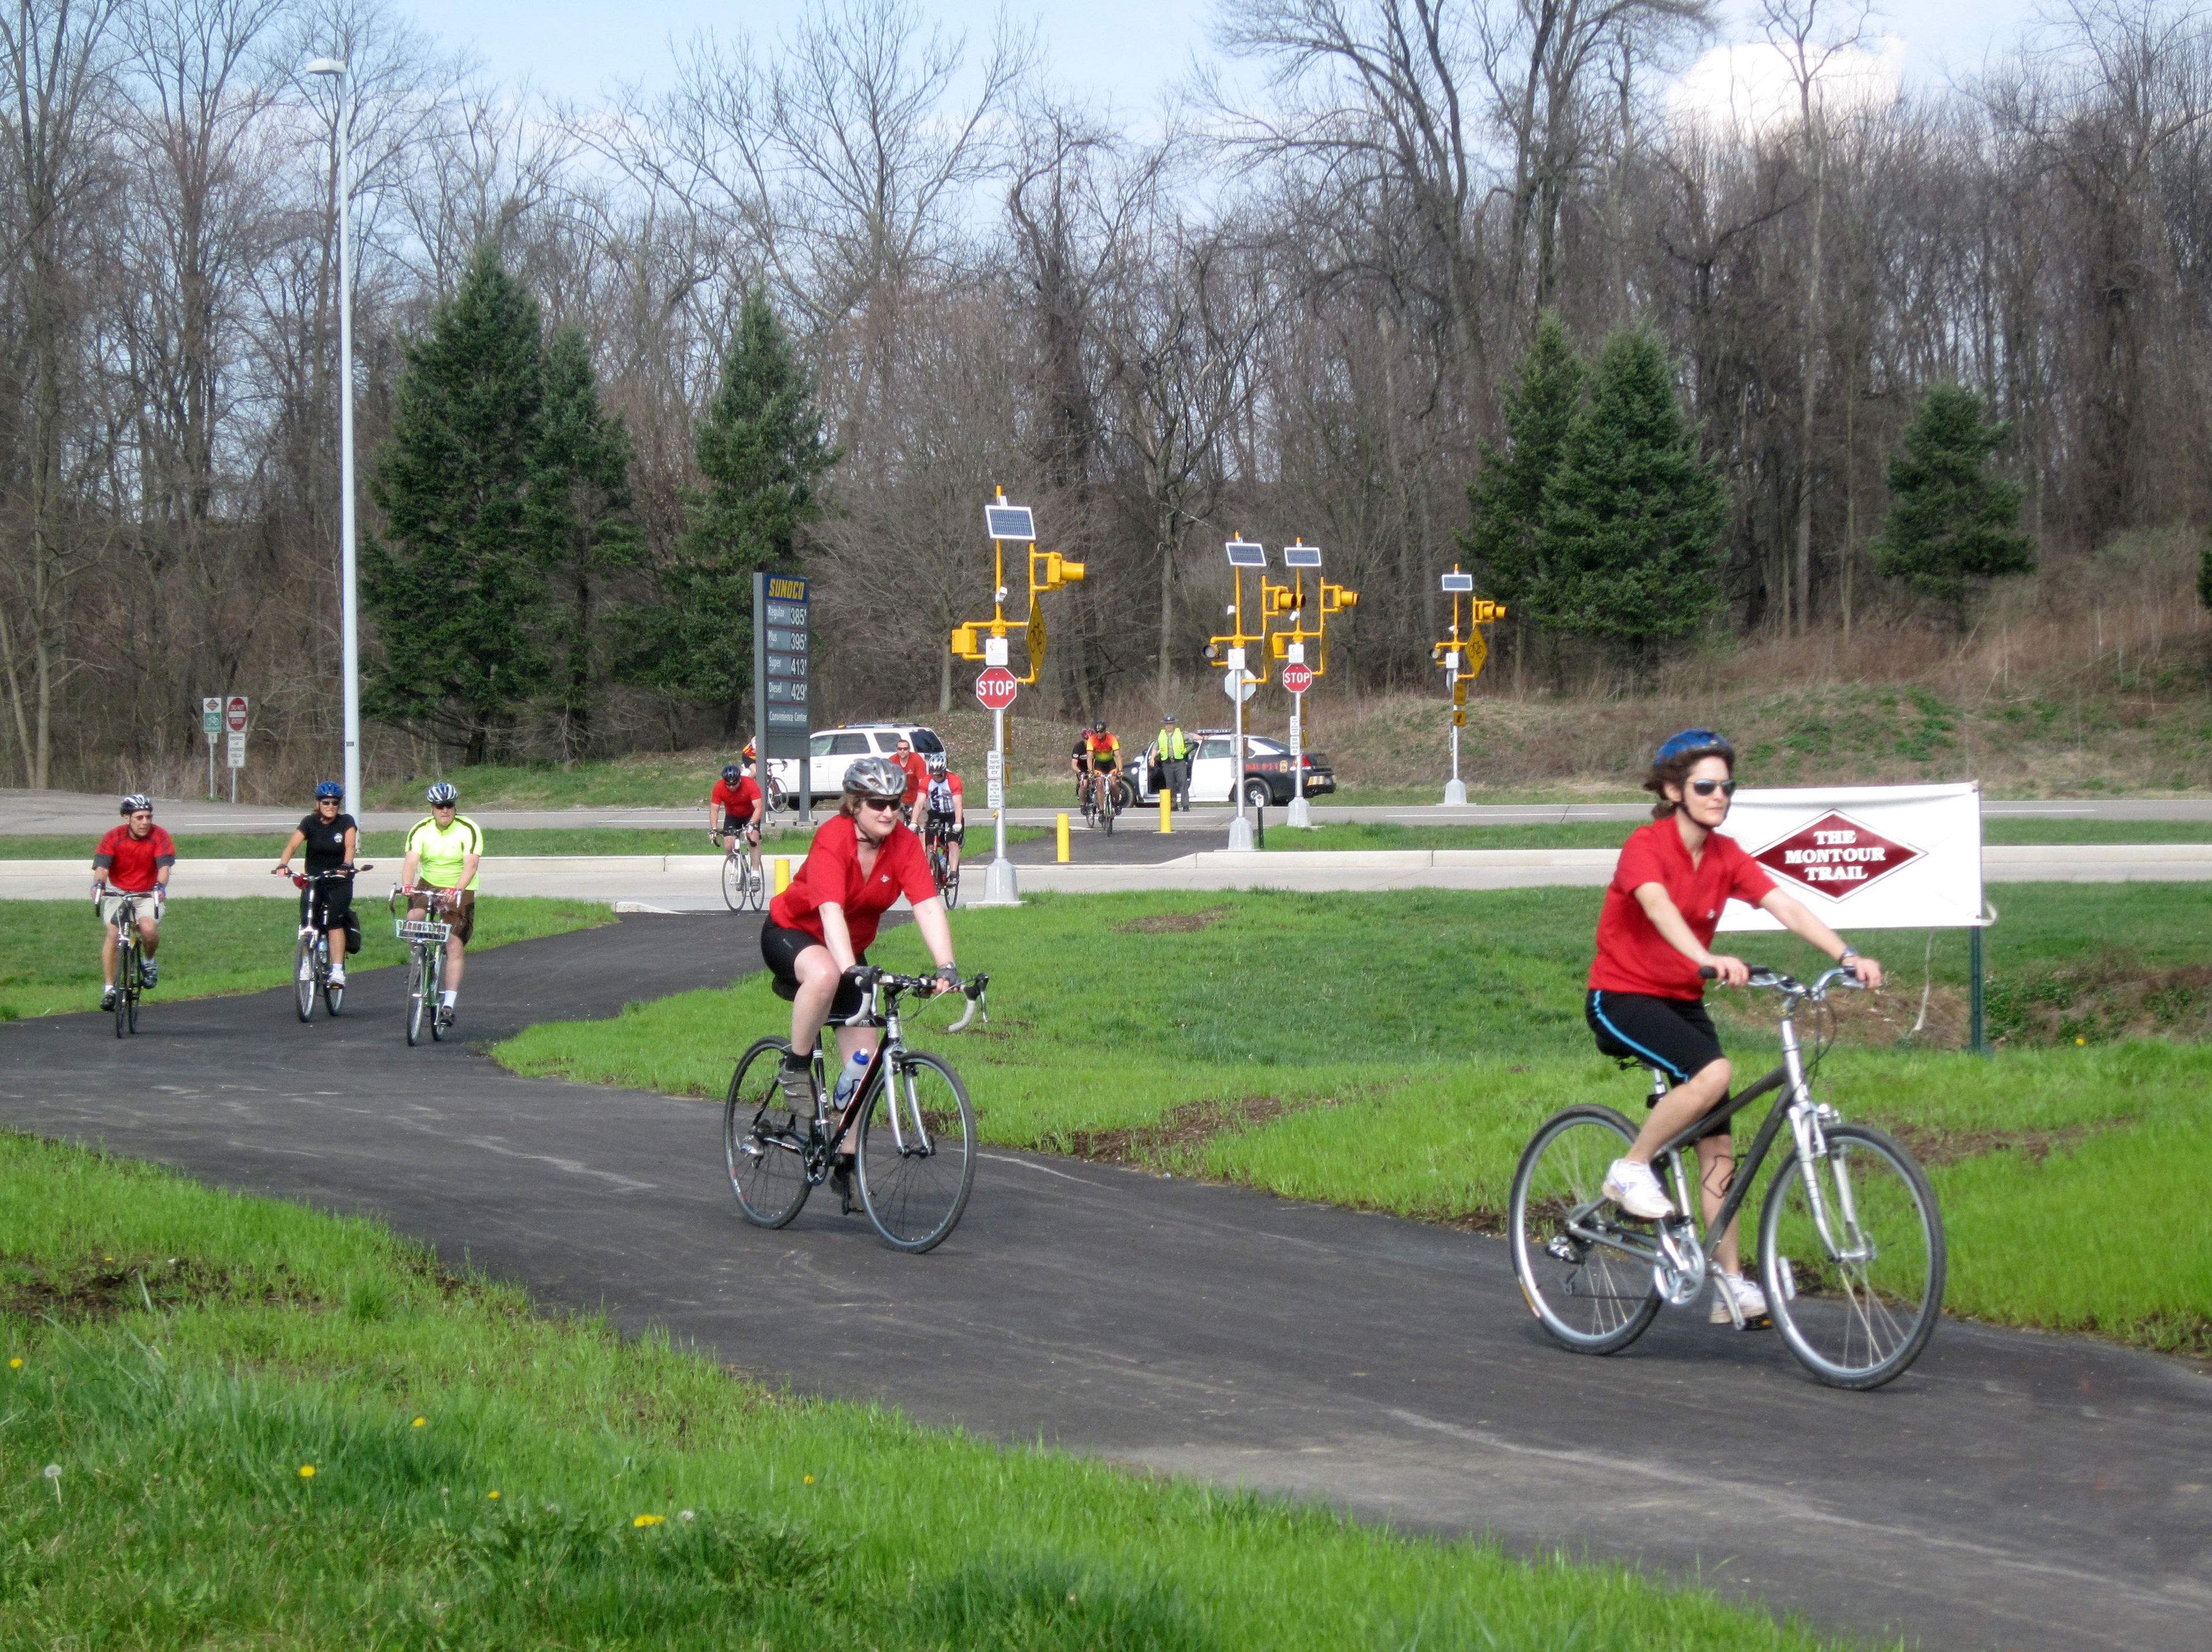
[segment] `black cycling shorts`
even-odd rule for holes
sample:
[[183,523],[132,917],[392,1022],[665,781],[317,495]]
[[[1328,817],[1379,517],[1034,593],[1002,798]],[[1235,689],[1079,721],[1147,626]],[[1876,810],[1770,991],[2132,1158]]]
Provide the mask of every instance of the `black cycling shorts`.
[[[351,914],[351,902],[354,885],[351,878],[313,884],[300,891],[300,923],[303,926],[312,926],[322,931],[343,926],[350,931],[359,928]],[[312,900],[319,911],[319,921],[311,920],[309,907]]]
[[1602,1054],[1620,1059],[1634,1059],[1663,1072],[1672,1083],[1682,1083],[1724,1054],[1715,1029],[1702,1001],[1593,989],[1586,996],[1586,1017]]
[[[763,957],[773,977],[773,989],[776,995],[788,1001],[795,999],[799,986],[795,970],[797,958],[808,948],[824,945],[823,942],[805,931],[777,925],[771,920],[764,922],[760,934]],[[830,1018],[841,1020],[857,1013],[866,1005],[866,994],[848,980],[841,980],[830,1011]],[[867,963],[865,953],[856,957],[856,965]]]
[[927,835],[931,837],[940,837],[951,843],[964,843],[964,824],[956,824],[954,816],[949,811],[930,811],[927,816]]

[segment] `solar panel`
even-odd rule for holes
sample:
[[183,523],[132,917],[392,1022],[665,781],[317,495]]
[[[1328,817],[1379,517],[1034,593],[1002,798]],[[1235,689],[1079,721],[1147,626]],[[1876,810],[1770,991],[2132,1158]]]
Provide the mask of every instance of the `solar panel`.
[[1266,568],[1267,562],[1264,547],[1261,543],[1239,540],[1226,541],[1225,550],[1230,565],[1240,568]]
[[1297,543],[1283,547],[1284,565],[1289,568],[1319,568],[1322,565],[1322,554],[1320,547]]
[[995,539],[1035,542],[1032,513],[1030,507],[1015,506],[993,505],[986,507],[987,530],[989,536]]
[[1453,572],[1443,574],[1441,580],[1441,590],[1446,593],[1461,592],[1471,592],[1474,589],[1474,580],[1471,574]]

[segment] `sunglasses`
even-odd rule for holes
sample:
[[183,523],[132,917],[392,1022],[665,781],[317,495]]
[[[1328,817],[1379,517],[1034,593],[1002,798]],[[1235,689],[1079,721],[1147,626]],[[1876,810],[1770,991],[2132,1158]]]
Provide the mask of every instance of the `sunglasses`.
[[865,797],[860,799],[862,805],[886,812],[894,812],[903,807],[903,799],[900,798],[885,799],[872,797]]
[[1691,789],[1700,797],[1710,797],[1717,791],[1731,798],[1737,788],[1738,782],[1733,779],[1723,780],[1704,779],[1690,782]]
[[441,803],[432,805],[434,811],[450,811],[457,809],[457,804],[452,803]]

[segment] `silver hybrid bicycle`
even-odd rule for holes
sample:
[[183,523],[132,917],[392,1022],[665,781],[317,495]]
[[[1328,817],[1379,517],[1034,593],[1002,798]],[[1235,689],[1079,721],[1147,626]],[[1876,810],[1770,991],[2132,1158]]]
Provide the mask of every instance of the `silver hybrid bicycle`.
[[[904,1047],[898,1000],[903,994],[933,993],[935,981],[860,966],[846,974],[868,994],[860,1010],[835,1026],[874,1027],[884,1031],[872,1061],[842,1110],[833,1119],[825,1099],[824,1075],[836,1071],[835,1042],[815,1052],[815,1105],[811,1116],[788,1108],[777,1077],[789,1040],[769,1036],[757,1041],[739,1060],[731,1081],[725,1111],[726,1160],[733,1195],[744,1218],[760,1227],[780,1229],[795,1218],[812,1190],[830,1177],[839,1139],[853,1141],[860,1205],[886,1245],[917,1254],[941,1244],[963,1213],[972,1186],[975,1151],[974,1117],[963,1082],[951,1066],[937,1056]],[[984,1021],[988,975],[978,975],[961,987],[970,1006],[947,1030],[959,1031],[980,1015]]]
[[[1510,1225],[1516,1272],[1530,1309],[1552,1336],[1572,1351],[1601,1355],[1624,1349],[1648,1327],[1662,1306],[1693,1303],[1718,1271],[1712,1248],[1750,1196],[1767,1157],[1786,1129],[1789,1141],[1764,1196],[1757,1229],[1758,1269],[1771,1317],[1793,1355],[1822,1383],[1853,1389],[1877,1388],[1903,1373],[1924,1349],[1940,1316],[1946,1272],[1945,1235],[1935,1197],[1921,1167],[1904,1146],[1878,1129],[1844,1122],[1832,1104],[1814,1099],[1795,1021],[1802,1005],[1824,1006],[1832,987],[1859,986],[1847,970],[1831,970],[1809,985],[1763,968],[1752,971],[1749,986],[1779,992],[1782,1064],[1662,1147],[1652,1165],[1681,1215],[1649,1223],[1619,1209],[1601,1190],[1607,1171],[1638,1134],[1626,1116],[1602,1104],[1572,1107],[1545,1121],[1525,1150],[1510,1187]],[[1778,1097],[1748,1150],[1739,1158],[1734,1182],[1711,1226],[1700,1224],[1694,1143],[1767,1092]],[[1667,1079],[1655,1071],[1652,1100],[1667,1093]],[[1735,1318],[1733,1294],[1722,1293]]]

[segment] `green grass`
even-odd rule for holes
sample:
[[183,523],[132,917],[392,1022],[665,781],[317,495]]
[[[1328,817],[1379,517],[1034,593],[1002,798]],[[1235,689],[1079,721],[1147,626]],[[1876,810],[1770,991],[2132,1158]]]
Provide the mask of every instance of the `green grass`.
[[1622,1568],[1517,1560],[1475,1541],[1412,1541],[1317,1510],[912,1426],[883,1411],[774,1393],[653,1339],[626,1342],[600,1321],[541,1317],[519,1292],[438,1273],[424,1254],[368,1223],[203,1189],[161,1171],[12,1134],[0,1139],[0,1647],[870,1648],[1174,1652],[1498,1645],[1593,1649],[1802,1649],[1820,1643],[1802,1629],[1696,1590],[1668,1591]]
[[[161,923],[161,982],[149,995],[148,1003],[252,992],[283,986],[290,981],[297,922],[297,896],[267,898],[179,900],[168,906]],[[100,925],[88,901],[0,900],[0,1021],[96,1008],[100,987]],[[471,945],[471,952],[511,942],[614,922],[609,905],[563,899],[501,896],[482,906]],[[348,969],[376,969],[405,961],[380,903],[358,904],[365,945]]]
[[[696,855],[716,853],[702,824],[698,829],[638,829],[594,827],[489,830],[486,834],[486,853],[495,856]],[[288,834],[228,834],[186,835],[174,839],[179,859],[265,859],[273,865],[288,841]],[[0,836],[0,859],[76,859],[89,867],[94,839],[84,836]],[[404,852],[404,832],[363,833],[358,853],[363,859],[383,863],[396,874]],[[788,827],[763,832],[763,853],[802,854],[811,841],[811,832]],[[1048,828],[1009,828],[1008,841],[1021,841],[1048,835]]]
[[[1559,1107],[1593,1100],[1637,1112],[1642,1086],[1594,1054],[1580,1008],[1598,891],[1040,895],[1018,910],[965,911],[955,917],[963,964],[993,973],[992,1023],[955,1039],[937,1031],[951,1009],[921,1011],[908,1036],[951,1055],[968,1078],[987,1139],[1231,1180],[1289,1195],[1496,1229],[1514,1164],[1535,1123]],[[2096,1330],[2150,1345],[2212,1351],[2212,1235],[2144,1193],[2212,1178],[2212,1133],[2204,1127],[2212,1048],[2135,1036],[2140,1018],[2083,1022],[2081,1032],[2021,1017],[1997,1060],[1905,1045],[1920,989],[1920,935],[1883,936],[1899,988],[1875,1005],[1856,1000],[1822,1079],[1845,1113],[1899,1127],[1928,1151],[1957,1249],[1952,1306],[2004,1322]],[[1989,932],[1994,1000],[2047,989],[2097,969],[2154,981],[2201,957],[2212,891],[2200,885],[1996,885],[2007,919]],[[631,1007],[612,1021],[540,1024],[498,1047],[495,1057],[519,1071],[719,1098],[735,1057],[753,1037],[787,1028],[788,1009],[759,979]],[[1721,999],[1727,1037],[1744,1072],[1764,1071],[1778,1047],[1764,996]],[[1955,1012],[1963,993],[1964,941],[1946,935],[1926,962],[1938,1007]],[[1745,935],[1733,943],[1750,959],[1805,971],[1818,957],[1790,938]],[[916,936],[901,928],[879,943],[877,961],[911,969],[923,962]],[[2212,998],[2201,987],[2175,1027],[2211,1032]]]
[[[1618,848],[1636,825],[1633,822],[1583,821],[1557,823],[1513,823],[1492,825],[1426,825],[1379,822],[1334,823],[1302,831],[1275,825],[1267,833],[1266,847],[1272,852],[1455,849]],[[1998,817],[1984,820],[1984,841],[1992,845],[2045,845],[2212,842],[2212,821],[2113,821]]]

